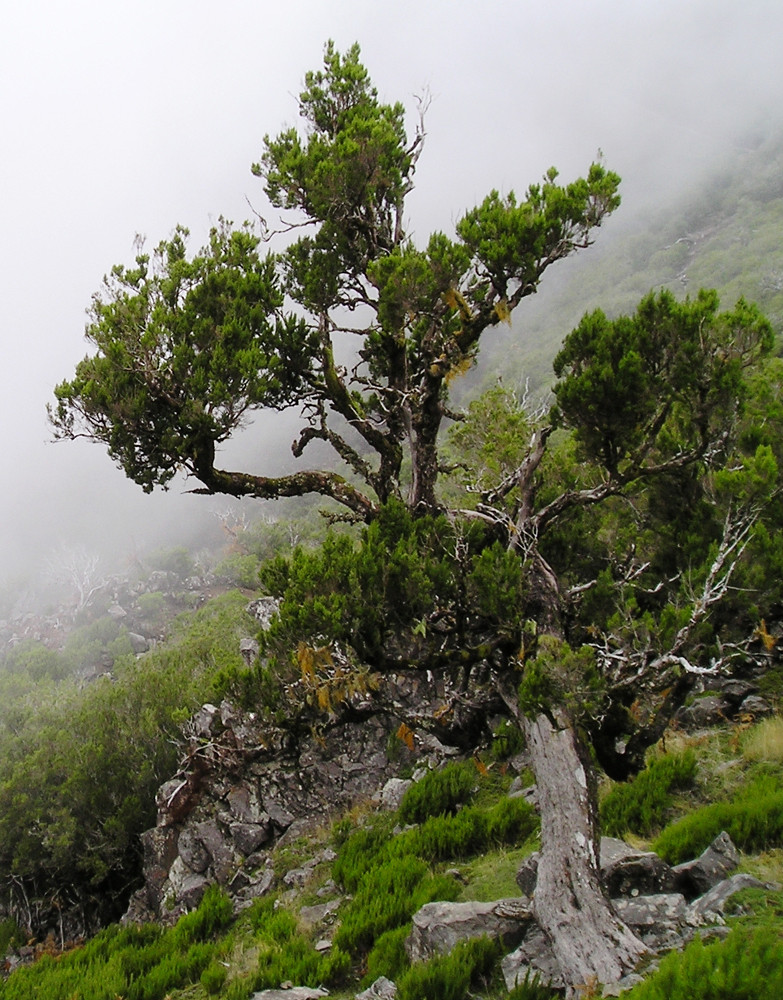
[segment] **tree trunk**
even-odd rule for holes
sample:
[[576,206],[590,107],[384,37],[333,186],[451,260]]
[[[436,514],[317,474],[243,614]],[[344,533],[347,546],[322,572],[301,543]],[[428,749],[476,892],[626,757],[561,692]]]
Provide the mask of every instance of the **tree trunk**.
[[562,719],[557,720],[559,728],[543,713],[533,720],[523,719],[523,725],[539,794],[542,847],[533,902],[534,916],[548,937],[568,988],[568,996],[578,996],[584,988],[596,983],[606,984],[618,981],[632,970],[648,949],[616,915],[600,884],[595,792],[592,768],[576,731]]

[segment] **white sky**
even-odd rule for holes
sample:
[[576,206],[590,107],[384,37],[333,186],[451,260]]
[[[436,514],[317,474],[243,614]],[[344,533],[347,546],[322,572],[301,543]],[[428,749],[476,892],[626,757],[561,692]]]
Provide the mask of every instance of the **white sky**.
[[[265,213],[262,185],[248,169],[261,153],[263,136],[297,120],[295,99],[306,71],[319,67],[324,42],[332,37],[341,49],[356,41],[382,97],[414,107],[413,96],[428,88],[434,97],[427,119],[428,138],[410,205],[411,231],[424,239],[434,226],[449,231],[455,219],[493,188],[523,190],[554,163],[566,181],[584,172],[600,147],[609,167],[623,175],[625,212],[652,196],[668,200],[684,180],[738,140],[743,125],[779,111],[783,10],[779,0],[500,0],[293,0],[275,5],[261,0],[29,0],[25,3],[6,1],[0,13],[0,196],[3,216],[0,232],[0,419],[4,444],[0,480],[0,584],[27,557],[33,564],[62,541],[109,546],[118,553],[143,544],[151,525],[167,525],[164,543],[177,544],[182,520],[202,513],[209,501],[176,491],[150,498],[126,481],[100,448],[81,443],[50,445],[44,410],[56,383],[69,376],[84,353],[84,311],[105,272],[115,263],[131,261],[137,232],[154,245],[180,221],[200,240],[218,214],[240,221],[249,214],[247,199]],[[260,443],[257,471],[275,472]],[[265,427],[264,441],[275,438],[274,427]]]

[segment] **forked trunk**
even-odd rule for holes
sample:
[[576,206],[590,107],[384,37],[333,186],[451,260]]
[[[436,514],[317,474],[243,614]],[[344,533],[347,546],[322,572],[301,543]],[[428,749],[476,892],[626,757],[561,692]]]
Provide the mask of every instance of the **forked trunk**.
[[543,714],[532,720],[523,721],[531,762],[536,777],[540,806],[542,847],[532,907],[537,921],[548,937],[568,988],[568,996],[579,996],[583,990],[597,983],[606,984],[616,982],[632,971],[647,950],[644,945],[616,915],[600,884],[595,791],[593,786],[592,769],[576,731],[563,720],[559,729]]

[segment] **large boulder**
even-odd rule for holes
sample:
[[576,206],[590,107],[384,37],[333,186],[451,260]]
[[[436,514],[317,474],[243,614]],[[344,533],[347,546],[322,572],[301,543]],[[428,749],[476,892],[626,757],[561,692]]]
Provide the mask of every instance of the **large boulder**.
[[672,870],[675,880],[676,889],[690,901],[702,895],[722,881],[737,867],[740,859],[739,853],[725,830],[715,839],[699,858],[675,866]]
[[610,898],[625,896],[651,895],[671,892],[677,889],[676,879],[670,866],[654,853],[635,850],[623,841],[614,838],[602,837],[600,846],[601,881]]
[[512,947],[520,941],[526,926],[533,920],[530,902],[521,898],[510,898],[491,902],[435,902],[426,904],[414,915],[412,930],[406,942],[406,950],[412,962],[426,960],[438,954],[448,953],[458,941],[487,935],[501,941],[507,947]]

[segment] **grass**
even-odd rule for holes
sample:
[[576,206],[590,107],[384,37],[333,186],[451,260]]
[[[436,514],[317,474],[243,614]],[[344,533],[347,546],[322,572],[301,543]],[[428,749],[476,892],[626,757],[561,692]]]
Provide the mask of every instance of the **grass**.
[[772,716],[762,720],[745,733],[741,740],[742,756],[749,761],[783,764],[783,716]]

